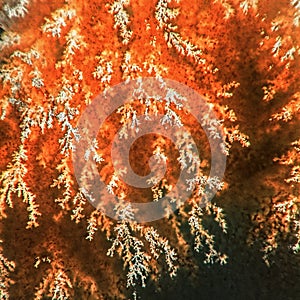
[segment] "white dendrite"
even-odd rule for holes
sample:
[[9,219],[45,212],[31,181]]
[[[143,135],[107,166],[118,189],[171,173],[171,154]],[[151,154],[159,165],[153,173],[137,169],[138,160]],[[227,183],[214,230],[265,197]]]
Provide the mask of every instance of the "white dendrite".
[[32,76],[32,86],[37,88],[39,89],[44,86],[44,81],[41,76],[42,75],[40,71],[36,68],[29,74]]
[[79,34],[78,30],[74,29],[71,29],[66,36],[66,48],[64,52],[64,59],[67,60],[71,57],[70,56],[75,54],[75,51],[86,47],[86,44],[83,39],[83,36]]
[[123,63],[122,63],[121,67],[123,74],[122,79],[124,79],[126,83],[130,80],[138,78],[139,76],[142,72],[142,68],[138,65],[136,64],[131,62],[131,53],[128,51],[126,51],[124,57]]
[[282,40],[281,36],[278,36],[276,39],[276,41],[273,47],[272,52],[274,56],[277,56],[281,48],[282,44]]
[[99,56],[95,56],[98,61],[97,65],[93,73],[92,74],[94,78],[100,80],[100,84],[101,86],[104,90],[104,92],[109,88],[111,83],[113,72],[113,66],[112,64],[113,54],[111,51],[107,51],[105,49]]
[[79,114],[79,112],[77,108],[72,108],[67,105],[65,107],[65,111],[60,113],[56,116],[61,126],[62,131],[64,131],[64,135],[60,140],[59,138],[59,143],[61,147],[61,153],[68,156],[70,152],[71,151],[75,151],[75,145],[74,141],[78,142],[80,139],[80,135],[78,129],[79,128],[74,127],[71,122],[74,118],[75,116]]
[[98,154],[97,150],[99,147],[98,148],[98,143],[96,138],[92,139],[94,140],[87,142],[89,143],[84,155],[84,159],[87,161],[90,157],[91,156],[94,162],[95,161],[97,163],[104,161],[104,160],[101,155]]
[[24,17],[27,13],[28,12],[27,8],[29,4],[29,0],[18,0],[16,1],[9,1],[9,3],[5,3],[2,8],[6,15],[10,18],[17,17],[15,18]]
[[131,203],[123,200],[124,199],[119,199],[114,208],[115,214],[116,219],[121,220],[129,221],[133,221],[134,219],[135,210],[132,207]]
[[39,127],[41,131],[42,135],[43,134],[45,129],[46,129],[48,118],[46,110],[41,106],[36,106],[32,107],[26,107],[21,109],[22,111],[20,127],[21,129],[21,133],[20,137],[22,144],[28,139],[32,131],[33,126],[34,127]]
[[179,9],[177,8],[172,8],[168,7],[168,3],[172,1],[169,0],[159,0],[157,3],[156,7],[155,16],[159,23],[159,28],[163,28],[169,23],[177,17],[179,13]]
[[250,8],[252,8],[256,10],[257,9],[258,1],[259,0],[246,0],[240,3],[240,7],[242,8],[244,14],[247,14]]
[[34,300],[42,300],[45,296],[52,300],[65,300],[73,298],[74,294],[73,287],[70,279],[66,272],[65,268],[61,265],[54,262],[51,262],[51,269],[47,270],[47,274],[40,283],[34,296]]
[[179,54],[184,55],[188,57],[192,57],[197,64],[203,64],[207,61],[202,57],[202,50],[195,45],[193,45],[190,41],[183,39],[180,33],[176,31],[179,27],[171,22],[178,16],[179,12],[179,8],[171,8],[167,5],[172,1],[168,0],[159,0],[156,6],[155,17],[159,24],[158,29],[164,29],[164,37],[167,44],[169,48],[174,47]]
[[137,112],[134,108],[129,102],[118,109],[117,112],[121,116],[120,123],[122,126],[120,130],[119,131],[119,137],[120,139],[124,138],[127,139],[128,137],[128,131],[130,131],[133,133],[137,133],[139,132],[139,128],[140,122],[137,117]]
[[109,13],[111,13],[114,17],[114,28],[118,28],[119,30],[119,34],[122,39],[122,44],[127,45],[128,44],[131,38],[133,33],[129,28],[130,20],[129,15],[126,9],[126,5],[127,7],[130,3],[130,0],[117,0],[113,2],[114,3],[110,6]]
[[27,204],[27,209],[29,213],[28,217],[27,228],[37,227],[39,225],[37,221],[38,217],[41,215],[38,209],[39,205],[37,205],[35,200],[36,196],[31,192],[25,180],[25,177],[28,171],[26,166],[26,162],[28,158],[23,144],[21,144],[18,150],[14,152],[12,162],[8,164],[6,170],[1,174],[0,179],[1,186],[0,193],[0,203],[1,209],[0,213],[1,217],[6,217],[4,210],[5,204],[4,206],[5,201],[9,207],[13,207],[12,194],[15,194],[19,197],[23,199],[23,202]]
[[70,202],[72,198],[73,194],[73,186],[74,182],[71,173],[68,160],[68,156],[64,156],[59,163],[56,168],[59,172],[59,174],[57,178],[53,180],[51,187],[56,187],[59,189],[63,189],[63,193],[62,197],[57,197],[54,201],[63,209],[70,209]]
[[19,44],[20,42],[21,37],[16,33],[12,31],[6,31],[2,33],[0,43],[0,51],[1,51],[5,48],[10,47],[10,46]]
[[53,13],[51,14],[52,18],[52,20],[47,18],[45,18],[46,22],[43,24],[41,28],[43,32],[48,33],[52,33],[50,34],[54,37],[60,37],[61,33],[62,27],[66,27],[68,19],[69,20],[70,20],[76,16],[76,12],[74,9],[70,9],[66,8],[61,8],[57,10]]
[[115,194],[115,189],[117,189],[119,187],[120,177],[126,174],[127,170],[125,167],[124,169],[120,169],[114,172],[109,182],[106,187],[108,192],[111,194]]
[[23,61],[25,63],[31,66],[33,65],[34,60],[38,59],[40,58],[40,54],[37,50],[33,49],[31,49],[27,52],[23,52],[18,50],[13,53],[10,58],[17,57]]
[[[127,287],[132,287],[136,293],[135,288],[137,284],[141,284],[142,287],[146,287],[146,281],[149,277],[152,270],[158,266],[153,266],[152,260],[157,261],[161,255],[165,255],[165,261],[167,265],[169,273],[171,277],[175,276],[178,266],[176,265],[177,257],[175,250],[171,248],[167,239],[161,237],[153,227],[137,225],[134,221],[127,221],[123,220],[115,226],[114,231],[115,233],[112,239],[112,247],[108,250],[107,255],[113,257],[116,252],[122,258],[124,266],[127,270]],[[147,248],[146,241],[149,245],[149,254],[146,250]],[[139,233],[139,237],[135,236]]]
[[298,0],[290,0],[291,5],[293,6],[295,10],[294,15],[293,24],[298,27],[300,26],[300,1]]
[[133,229],[130,223],[123,221],[116,225],[114,229],[116,236],[113,240],[112,245],[108,251],[106,255],[113,257],[116,251],[122,258],[124,263],[124,268],[128,268],[127,279],[127,287],[135,287],[137,283],[141,283],[142,287],[146,287],[146,280],[148,277],[151,270],[150,262],[151,256],[141,249],[144,247],[144,243],[139,239],[133,235]]
[[227,260],[227,255],[220,252],[215,249],[215,236],[211,233],[204,227],[203,222],[204,216],[209,216],[213,217],[214,222],[216,222],[225,234],[227,232],[227,228],[222,209],[214,204],[209,202],[203,208],[196,204],[193,205],[188,222],[191,228],[191,232],[194,237],[194,248],[196,252],[204,251],[205,255],[204,263],[211,264],[217,262],[221,264],[225,264]]
[[215,0],[214,3],[218,2],[219,3],[223,6],[224,10],[224,15],[225,13],[224,18],[226,20],[230,18],[230,17],[234,15],[235,11],[235,10],[227,0]]
[[186,132],[187,131],[182,132],[178,131],[176,135],[176,143],[178,147],[179,151],[179,155],[178,159],[177,159],[180,164],[181,171],[182,170],[186,169],[188,174],[189,173],[194,172],[200,168],[200,163],[201,163],[197,149],[195,149],[195,146],[192,139],[191,135]]

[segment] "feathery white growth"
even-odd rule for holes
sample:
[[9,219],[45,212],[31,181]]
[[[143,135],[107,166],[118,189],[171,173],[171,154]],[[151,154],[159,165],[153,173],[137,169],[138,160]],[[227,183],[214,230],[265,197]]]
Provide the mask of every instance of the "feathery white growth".
[[130,286],[134,287],[139,280],[141,281],[142,287],[146,287],[146,282],[145,282],[151,270],[149,266],[151,258],[151,257],[144,252],[141,248],[143,245],[142,241],[135,239],[132,244],[132,246],[135,250],[134,254],[132,256],[131,260],[128,265],[129,265],[129,270],[127,274],[127,287],[131,287]]
[[177,17],[179,13],[179,9],[175,8],[169,8],[168,3],[170,3],[170,0],[159,0],[156,6],[155,17],[159,24],[158,29],[164,29],[164,37],[167,43],[168,47],[174,47],[179,54],[188,56],[193,58],[197,64],[203,64],[207,61],[202,58],[202,50],[200,49],[189,41],[182,38],[182,37],[179,33],[175,31],[178,27],[170,22]]
[[187,169],[187,173],[190,173],[199,170],[201,161],[200,160],[198,152],[195,148],[193,144],[193,140],[192,136],[185,131],[181,132],[182,131],[178,131],[176,134],[176,144],[179,150],[179,155],[178,159],[177,159],[180,164],[181,170],[186,169]]
[[[288,223],[289,229],[294,235],[296,237],[296,241],[291,245],[291,249],[296,253],[300,251],[300,223],[299,219],[300,215],[299,197],[298,193],[299,189],[298,185],[300,184],[300,139],[291,143],[291,149],[287,153],[283,155],[279,158],[277,157],[272,160],[279,163],[279,164],[291,166],[289,177],[285,179],[285,182],[291,186],[291,191],[292,193],[280,201],[274,204],[273,206],[275,209],[275,217],[277,218],[283,215]],[[280,212],[280,216],[276,216],[276,212]],[[296,193],[292,192],[296,190]]]
[[104,88],[104,92],[110,87],[113,71],[112,58],[113,60],[113,53],[110,51],[103,51],[100,56],[95,56],[98,61],[98,63],[93,73],[92,72],[93,77],[100,80],[100,85]]
[[94,140],[87,142],[89,143],[88,147],[85,152],[84,157],[85,160],[87,161],[92,154],[92,158],[96,163],[100,163],[105,160],[102,157],[102,156],[97,153],[97,149],[99,148],[98,143],[96,138],[92,139]]
[[115,21],[114,28],[119,28],[119,35],[121,36],[123,45],[127,45],[128,44],[132,36],[132,32],[128,27],[130,23],[129,15],[125,8],[130,4],[130,0],[117,0],[110,6],[109,13],[111,13],[114,17],[114,23]]
[[86,43],[83,40],[83,36],[80,35],[77,30],[73,29],[66,35],[67,46],[64,52],[64,56],[68,59],[69,55],[74,55],[76,50],[81,49],[79,48],[84,48],[86,47]]
[[187,179],[186,181],[188,185],[187,190],[188,191],[193,191],[196,187],[196,195],[198,196],[202,196],[204,193],[204,188],[207,182],[207,176],[201,175],[194,177],[191,179]]
[[190,213],[190,216],[188,221],[191,228],[191,232],[194,236],[194,248],[196,252],[204,251],[206,257],[204,263],[211,264],[217,262],[221,264],[225,264],[227,259],[227,255],[217,251],[215,248],[215,236],[206,229],[203,224],[203,216],[205,215],[214,217],[214,221],[217,223],[224,233],[228,232],[227,231],[226,224],[222,210],[214,204],[209,202],[203,209],[198,204],[194,204],[192,209]]
[[296,237],[296,241],[293,246],[292,244],[292,249],[294,253],[299,253],[300,249],[300,221],[298,220],[294,220],[294,232],[296,232],[295,237]]
[[122,222],[116,225],[114,229],[116,236],[113,240],[112,245],[107,252],[107,256],[113,257],[116,251],[121,257],[124,263],[124,268],[128,268],[127,279],[127,287],[135,287],[137,283],[141,283],[142,287],[146,287],[146,280],[148,277],[151,270],[150,264],[151,256],[146,253],[142,250],[144,243],[139,239],[132,235],[133,231],[132,224],[123,220]]
[[220,133],[219,133],[218,129],[222,123],[222,121],[214,119],[211,119],[209,125],[207,129],[208,129],[210,135],[208,135],[214,139],[221,139]]
[[166,105],[167,106],[171,106],[169,105],[174,104],[178,110],[182,109],[183,105],[182,102],[188,101],[187,100],[187,99],[181,95],[175,90],[171,88],[167,88],[167,92],[165,97]]
[[221,191],[223,188],[224,184],[220,179],[219,177],[215,176],[213,177],[208,177],[207,182],[207,186],[208,184],[209,189],[213,190],[214,189],[218,189],[216,190]]
[[167,156],[166,156],[161,148],[162,147],[157,146],[153,152],[153,156],[155,160],[159,163],[161,163],[162,160],[165,164],[167,161]]
[[42,73],[41,75],[41,72],[36,68],[29,74],[33,76],[32,81],[32,86],[37,88],[39,89],[44,86],[44,82],[42,78],[41,77]]
[[276,43],[274,45],[272,49],[272,52],[274,56],[277,56],[282,45],[282,39],[279,35],[276,39]]
[[214,139],[221,139],[220,130],[220,128],[223,122],[223,120],[219,120],[211,118],[211,115],[208,113],[204,115],[204,116],[201,120],[201,126],[205,127],[208,131],[209,132],[209,136],[213,138]]
[[177,8],[170,8],[168,7],[168,3],[172,1],[170,0],[159,0],[157,3],[156,7],[155,16],[157,20],[159,23],[159,28],[162,28],[166,26],[166,24],[170,23],[170,21],[174,19],[178,16],[179,12],[179,9]]
[[224,15],[225,13],[224,19],[226,20],[230,18],[234,13],[235,12],[234,8],[230,5],[231,4],[226,1],[228,0],[215,0],[214,3],[216,3],[220,2],[224,9]]
[[9,47],[13,45],[16,45],[20,43],[20,37],[17,33],[10,31],[6,31],[1,34],[0,46],[0,50],[1,52],[4,48]]
[[118,185],[119,177],[126,173],[127,171],[125,167],[124,169],[120,169],[114,172],[109,183],[106,185],[107,189],[110,194],[114,194],[114,188],[116,188],[120,185]]
[[48,130],[49,129],[53,127],[53,121],[56,114],[55,115],[57,107],[50,107],[49,105],[48,109],[47,118],[47,122],[46,122]]
[[294,15],[293,24],[298,27],[300,26],[300,1],[298,0],[291,0],[290,4],[294,7],[295,11]]
[[249,9],[249,3],[247,0],[242,2],[241,1],[240,6],[243,10],[244,14],[248,14],[247,13]]
[[290,145],[292,145],[294,149],[293,151],[296,153],[295,156],[298,157],[298,163],[295,163],[295,164],[292,169],[290,173],[290,177],[284,181],[288,182],[286,183],[295,184],[299,184],[300,182],[300,140],[294,142]]
[[18,17],[16,18],[23,17],[24,17],[28,11],[27,8],[29,1],[27,0],[17,0],[13,5],[6,3],[3,6],[3,10],[9,18]]
[[124,60],[121,66],[122,72],[123,72],[122,79],[126,80],[125,81],[125,82],[129,82],[131,80],[136,78],[142,72],[142,68],[140,68],[137,64],[133,63],[131,63],[131,55],[129,51],[126,51],[124,56]]
[[87,220],[88,226],[87,224],[87,229],[88,235],[86,237],[87,240],[92,241],[94,238],[96,231],[98,231],[98,225],[97,218],[98,212],[96,209],[92,214],[90,218]]
[[199,155],[195,155],[191,144],[187,144],[185,148],[179,150],[179,155],[178,159],[177,159],[180,164],[180,166],[182,170],[188,167],[188,164],[191,164],[187,170],[187,173],[191,173],[189,172],[194,171],[200,166],[200,160],[198,156]]
[[10,87],[10,91],[9,95],[13,98],[16,93],[20,91],[23,78],[23,72],[22,68],[18,67],[11,67],[4,65],[1,69],[0,75],[0,79],[3,83],[4,86],[9,85]]
[[[132,221],[128,222],[124,220],[115,226],[114,230],[115,234],[112,239],[112,245],[107,252],[107,255],[113,257],[117,253],[122,258],[124,267],[128,270],[127,275],[127,287],[135,287],[139,282],[142,287],[146,287],[146,279],[148,278],[152,268],[157,269],[157,266],[153,266],[152,260],[157,263],[158,259],[162,256],[164,256],[168,269],[170,277],[175,277],[178,267],[176,263],[177,261],[177,255],[174,249],[170,247],[168,240],[160,236],[154,228],[150,226],[146,226],[138,225]],[[144,246],[144,243],[144,239],[149,245],[150,251],[148,253],[143,250]],[[134,235],[139,234],[139,238]]]
[[121,115],[120,123],[122,126],[119,132],[119,138],[121,139],[124,137],[126,140],[128,136],[128,130],[131,130],[136,133],[140,130],[139,129],[140,122],[137,117],[137,113],[135,109],[134,109],[132,105],[127,103],[119,108],[116,112]]
[[43,107],[37,106],[29,108],[27,107],[23,108],[22,106],[21,109],[22,113],[20,126],[21,130],[21,142],[24,144],[25,141],[29,136],[31,132],[31,128],[36,126],[40,127],[42,133],[44,133],[44,130],[46,126],[47,120],[47,114]]
[[141,227],[142,236],[143,235],[150,246],[150,251],[153,256],[157,261],[161,255],[165,255],[165,260],[168,267],[169,274],[171,278],[176,276],[178,268],[176,264],[178,258],[175,249],[170,247],[168,239],[162,237],[158,234],[157,230],[150,226]]
[[34,300],[41,300],[45,298],[45,296],[52,300],[65,300],[73,298],[73,287],[70,279],[66,273],[62,265],[51,263],[52,268],[47,272],[47,274],[39,285],[36,289],[37,291],[34,296]]
[[4,120],[6,116],[7,112],[7,107],[8,109],[9,103],[8,98],[4,96],[1,100],[0,98],[0,103],[1,111],[0,120]]
[[72,211],[71,220],[75,220],[76,223],[79,223],[85,216],[83,213],[85,204],[87,202],[82,191],[82,189],[80,189],[76,194],[73,200],[73,203],[75,207]]
[[33,63],[34,59],[38,59],[40,58],[40,54],[37,50],[33,49],[31,49],[27,52],[23,52],[18,50],[14,52],[13,53],[10,57],[10,58],[17,57],[21,59],[22,61],[31,66],[33,65]]
[[129,202],[124,201],[123,199],[119,199],[114,208],[115,214],[115,216],[118,220],[133,221],[134,219],[135,210],[132,207],[131,203]]
[[231,148],[232,144],[234,141],[238,141],[242,146],[243,147],[249,147],[250,145],[249,138],[250,137],[245,134],[240,132],[239,127],[239,125],[237,125],[229,128],[225,127],[223,127],[225,136],[228,141],[223,141],[225,145],[226,153],[229,153],[229,149]]
[[55,275],[54,278],[53,288],[51,286],[49,291],[52,295],[53,293],[52,299],[68,299],[69,297],[69,289],[71,289],[73,288],[70,280],[63,270],[58,270]]
[[288,103],[288,104],[283,107],[282,108],[280,112],[273,114],[271,118],[268,120],[281,120],[285,122],[287,122],[295,117],[300,111],[300,100],[299,102],[300,96],[300,92],[296,92],[293,96],[292,94],[291,100]]
[[12,194],[17,194],[18,197],[22,197],[23,202],[27,203],[28,207],[27,209],[29,213],[28,217],[27,228],[37,227],[39,225],[37,222],[37,218],[41,215],[38,209],[39,206],[35,202],[35,195],[30,191],[26,182],[25,181],[25,177],[27,173],[26,163],[27,159],[26,151],[23,144],[21,144],[18,150],[14,152],[12,162],[8,164],[6,170],[1,174],[0,179],[1,186],[0,193],[0,205],[1,209],[0,213],[1,217],[6,217],[6,214],[4,212],[4,203],[6,202],[9,207],[13,207],[12,198]]
[[101,65],[105,62],[104,61],[103,59],[100,59],[100,65],[98,65],[93,73],[93,77],[101,80],[101,82],[107,82],[109,83],[111,79],[111,75],[113,71],[112,68],[112,63],[110,62],[106,62],[104,67]]
[[289,49],[284,56],[281,57],[281,60],[282,62],[286,60],[293,60],[295,59],[294,55],[296,51],[296,49],[297,48],[293,47]]
[[[110,238],[112,222],[111,221],[105,214],[102,210],[98,209],[95,209],[91,214],[87,221],[88,225],[87,228],[87,232],[88,234],[86,238],[87,240],[92,241],[96,232],[99,228],[102,232],[106,232],[106,236],[108,240]],[[87,198],[89,202],[93,202],[95,200],[91,198],[86,191],[84,193]]]
[[[150,54],[143,63],[143,67],[146,72],[154,77],[159,80],[159,78],[163,77],[164,76],[168,73],[168,67],[165,67],[167,66],[161,64],[157,65],[157,59],[156,55],[152,54]],[[155,45],[151,45],[154,47],[155,49]],[[155,37],[153,39],[155,42]]]
[[74,9],[70,9],[66,8],[61,8],[57,10],[53,13],[51,14],[52,18],[52,20],[45,18],[46,22],[43,24],[41,28],[43,32],[48,33],[52,33],[50,34],[54,37],[61,37],[61,31],[63,26],[64,28],[67,24],[66,25],[67,20],[70,20],[76,16],[76,12]]
[[[228,83],[224,85],[223,85],[221,90],[217,92],[217,97],[230,98],[233,96],[233,93],[230,91],[237,88],[240,86],[240,83],[235,81],[233,81]],[[227,109],[228,111],[228,108]]]
[[57,179],[54,179],[52,184],[51,187],[56,187],[61,190],[62,185],[64,189],[63,196],[64,197],[59,197],[55,199],[55,203],[56,201],[62,209],[69,209],[69,201],[71,200],[72,196],[72,187],[74,182],[73,181],[71,174],[70,168],[68,164],[68,159],[70,159],[66,156],[64,156],[61,160],[61,161],[57,166],[56,168],[59,172]]
[[244,14],[247,14],[248,12],[251,7],[256,10],[257,8],[258,0],[246,0],[240,3],[240,7],[242,8]]
[[56,98],[56,100],[58,104],[64,104],[70,101],[75,94],[74,91],[73,87],[69,84],[67,83],[63,85]]
[[61,153],[67,156],[69,155],[70,151],[75,151],[75,147],[74,140],[78,142],[80,139],[80,135],[78,129],[71,124],[71,120],[73,120],[75,116],[79,114],[79,112],[77,108],[71,108],[68,104],[68,102],[66,102],[64,111],[61,112],[56,116],[58,120],[61,125],[61,129],[65,132],[63,138],[59,139],[59,143],[61,147]]
[[172,127],[173,126],[182,127],[183,125],[182,121],[181,123],[181,118],[177,115],[175,111],[168,107],[166,107],[166,111],[164,115],[161,119],[161,124],[163,125],[168,124]]
[[263,100],[266,101],[271,101],[274,97],[276,93],[276,91],[272,85],[267,85],[269,86],[263,86],[263,88],[262,88],[264,93]]

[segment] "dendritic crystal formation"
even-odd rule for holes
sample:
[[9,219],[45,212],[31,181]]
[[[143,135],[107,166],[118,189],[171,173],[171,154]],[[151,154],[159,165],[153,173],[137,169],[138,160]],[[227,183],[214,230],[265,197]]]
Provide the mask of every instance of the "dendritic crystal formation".
[[[300,237],[299,162],[300,144],[299,140],[300,80],[299,67],[300,1],[237,0],[193,1],[166,0],[148,1],[123,0],[109,1],[84,1],[78,0],[54,1],[5,0],[0,3],[0,83],[0,145],[1,149],[0,200],[1,232],[0,259],[0,299],[125,299],[129,298],[154,299],[195,299],[212,297],[255,298],[258,292],[269,299],[273,296],[289,299],[299,298],[300,265],[299,261]],[[153,76],[163,87],[165,78],[182,83],[204,96],[217,119],[204,118],[200,125],[185,105],[184,99],[174,90],[168,89],[165,97],[146,96],[142,88],[132,95],[132,99],[108,116],[94,139],[84,140],[88,133],[79,131],[77,123],[83,112],[99,94],[105,95],[116,84]],[[111,156],[111,145],[115,135],[124,140],[139,132],[141,115],[145,120],[162,114],[161,125],[186,129],[191,135],[177,135],[176,140],[184,148],[176,149],[171,141],[156,133],[135,141],[129,158],[133,170],[142,177],[150,173],[150,156],[154,165],[167,164],[167,170],[163,178],[155,177],[149,179],[150,188],[143,190],[126,185],[121,179],[127,169],[115,169]],[[187,180],[190,197],[174,212],[166,210],[164,218],[151,223],[136,223],[131,202],[157,202],[164,197],[173,204],[180,199],[168,198],[181,170],[189,167],[197,175]],[[93,195],[88,193],[90,175],[96,168],[106,185],[107,191],[118,199],[114,208],[116,220],[107,216],[102,208],[93,206]],[[220,138],[222,151],[227,157],[227,166],[224,178],[210,177],[211,156],[208,140],[201,127],[203,123],[209,130],[209,138]],[[79,141],[84,141],[87,149],[81,158],[87,161],[78,183],[73,173],[72,156]],[[240,280],[249,280],[236,266],[243,265],[257,266],[258,285],[246,291]],[[213,201],[206,201],[205,185],[218,191]],[[196,145],[199,156],[193,155],[191,137]],[[225,277],[224,283],[208,269],[212,265],[210,270]],[[278,278],[278,266],[286,267]]]

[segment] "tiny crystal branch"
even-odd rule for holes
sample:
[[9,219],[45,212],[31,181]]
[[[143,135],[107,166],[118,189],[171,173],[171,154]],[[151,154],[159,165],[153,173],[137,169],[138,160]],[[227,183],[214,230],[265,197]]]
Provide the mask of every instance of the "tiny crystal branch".
[[53,300],[62,300],[71,299],[74,293],[73,291],[73,287],[72,283],[63,266],[62,263],[58,263],[55,259],[53,262],[50,261],[51,270],[50,268],[47,272],[47,274],[40,283],[40,285],[35,289],[37,290],[35,294],[34,300],[42,300],[46,296]]
[[194,205],[190,213],[189,224],[191,227],[191,232],[194,236],[194,247],[195,251],[200,252],[202,249],[205,253],[205,258],[204,263],[211,263],[218,262],[221,264],[225,264],[227,261],[227,255],[217,251],[215,248],[215,244],[214,235],[209,232],[203,225],[203,216],[214,216],[214,221],[218,223],[219,226],[225,234],[227,232],[226,223],[224,219],[224,215],[222,209],[211,203],[208,203],[203,210],[199,205]]
[[70,205],[69,203],[71,200],[73,195],[73,191],[72,187],[74,183],[74,182],[71,175],[69,164],[69,158],[67,157],[63,157],[60,163],[59,165],[58,163],[57,170],[60,172],[56,180],[55,178],[51,187],[56,187],[59,189],[63,188],[64,189],[63,193],[63,197],[59,197],[55,199],[55,203],[56,202],[60,205],[62,209],[70,209]]
[[42,31],[48,33],[52,33],[50,34],[54,37],[58,37],[58,39],[61,35],[62,27],[66,27],[67,23],[65,23],[69,20],[70,20],[76,16],[76,12],[74,9],[70,9],[66,7],[67,8],[61,8],[52,13],[52,21],[51,19],[45,18],[46,22],[45,23],[42,27]]
[[17,194],[17,196],[22,198],[24,202],[28,205],[27,209],[29,213],[28,217],[27,228],[38,227],[37,217],[41,215],[38,209],[38,206],[35,201],[35,196],[30,190],[25,180],[26,175],[27,171],[26,163],[27,159],[26,151],[23,145],[21,145],[18,150],[14,152],[12,162],[8,164],[6,171],[3,172],[0,177],[1,188],[0,191],[0,202],[1,216],[6,218],[5,209],[5,202],[9,207],[13,208],[12,194]]
[[119,34],[122,39],[122,44],[127,45],[128,44],[131,38],[133,33],[129,28],[130,20],[129,15],[125,8],[130,4],[130,0],[117,0],[110,6],[109,13],[111,13],[114,17],[114,23],[115,21],[114,28],[119,28]]
[[[138,225],[133,221],[127,221],[123,220],[117,224],[114,228],[115,235],[112,239],[112,247],[108,250],[107,255],[113,257],[116,252],[119,254],[123,261],[124,268],[128,270],[127,275],[127,287],[132,287],[136,293],[135,289],[137,284],[141,284],[142,287],[146,287],[146,281],[149,277],[151,272],[155,269],[161,269],[155,265],[162,254],[165,256],[165,261],[167,265],[170,276],[175,277],[178,267],[176,263],[177,259],[177,255],[174,249],[170,247],[167,239],[160,237],[156,230],[152,227]],[[150,252],[145,252],[147,248],[145,242],[147,242]],[[138,232],[141,238],[135,236]],[[143,237],[145,241],[141,239]]]
[[177,26],[171,23],[177,17],[179,13],[179,9],[171,8],[168,6],[169,0],[160,0],[157,2],[155,16],[159,24],[158,27],[164,29],[164,36],[167,43],[168,47],[174,47],[178,53],[184,56],[191,57],[195,60],[195,62],[203,65],[206,61],[202,56],[202,50],[197,47],[198,46],[193,45],[190,41],[183,39],[180,33],[176,32]]
[[[18,0],[13,2],[14,3],[13,6],[9,3],[5,3],[2,8],[6,15],[10,18],[17,17],[15,18],[23,17],[27,14],[28,10],[27,11],[27,7],[29,4],[29,0]],[[10,2],[12,2],[11,0]]]

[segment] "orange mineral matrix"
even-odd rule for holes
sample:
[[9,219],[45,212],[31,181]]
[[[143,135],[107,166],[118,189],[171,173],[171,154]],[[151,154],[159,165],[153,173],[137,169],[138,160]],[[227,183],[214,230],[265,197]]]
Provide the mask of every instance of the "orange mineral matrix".
[[106,299],[298,299],[300,295],[300,200],[299,196],[300,168],[300,59],[300,0],[147,0],[52,0],[1,0],[0,8],[0,299]]

